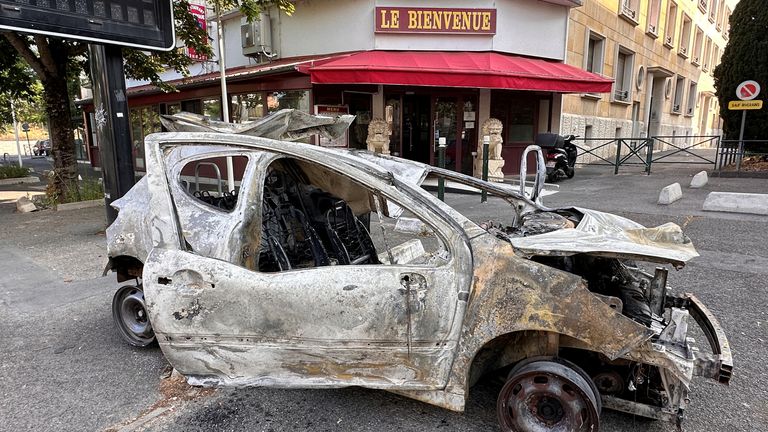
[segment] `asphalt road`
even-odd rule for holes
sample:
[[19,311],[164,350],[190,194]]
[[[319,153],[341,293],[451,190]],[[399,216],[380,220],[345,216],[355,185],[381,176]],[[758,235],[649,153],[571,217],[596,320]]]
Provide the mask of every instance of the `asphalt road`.
[[[103,241],[103,209],[56,213],[12,214],[0,203],[0,331],[3,346],[0,357],[0,431],[117,430],[185,431],[210,430],[298,431],[417,431],[431,430],[464,431],[496,430],[495,401],[501,382],[491,376],[472,389],[465,414],[458,414],[382,391],[354,388],[335,390],[223,389],[208,392],[190,388],[172,378],[164,379],[168,366],[158,348],[134,349],[121,341],[113,327],[109,302],[116,286],[111,278],[86,277],[104,264],[103,251],[96,246]],[[684,200],[665,208],[654,204],[660,185],[688,179],[693,171],[676,169],[646,177],[637,173],[615,176],[600,172],[578,171],[575,179],[562,183],[559,194],[547,198],[547,205],[572,204],[620,213],[651,227],[670,221],[683,225],[701,254],[680,272],[670,272],[670,284],[678,291],[693,292],[701,298],[719,318],[731,341],[736,368],[729,388],[702,380],[695,380],[684,427],[686,431],[768,431],[768,287],[768,217],[700,212],[704,192],[687,191]],[[602,431],[673,431],[673,426],[606,411],[602,417]],[[499,203],[479,204],[475,196],[451,195],[448,199],[469,216],[479,220],[507,212]],[[715,179],[706,189],[766,192],[766,180]]]

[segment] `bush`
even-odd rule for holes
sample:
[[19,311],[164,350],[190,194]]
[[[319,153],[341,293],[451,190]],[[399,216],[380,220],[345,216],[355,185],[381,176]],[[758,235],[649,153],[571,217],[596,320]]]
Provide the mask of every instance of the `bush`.
[[20,167],[13,165],[7,166],[0,166],[0,179],[20,178],[29,176],[30,169],[25,167]]
[[44,208],[51,208],[59,204],[99,199],[104,199],[104,190],[100,178],[86,178],[77,182],[77,187],[72,187],[66,188],[66,194],[60,199],[54,184],[55,174],[51,173],[48,177],[48,183],[45,196],[39,200],[38,204]]

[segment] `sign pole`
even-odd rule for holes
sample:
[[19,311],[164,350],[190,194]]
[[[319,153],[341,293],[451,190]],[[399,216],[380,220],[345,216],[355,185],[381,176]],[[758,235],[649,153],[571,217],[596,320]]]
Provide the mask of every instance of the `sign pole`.
[[747,111],[743,109],[740,130],[739,141],[736,170],[739,172],[741,163],[743,157],[744,149],[744,144],[743,140],[744,136],[745,124],[746,115]]
[[[225,45],[222,21],[221,18],[221,12],[218,6],[215,6],[219,59],[218,64],[219,68],[221,92],[221,105],[222,121],[228,123],[230,122],[228,95],[226,77],[226,68]],[[228,191],[233,192],[235,188],[233,157],[229,156],[226,159],[227,177]]]
[[15,113],[15,107],[14,102],[12,97],[10,103],[11,107],[14,132],[19,166],[20,168],[23,166],[22,162],[22,158],[20,144],[19,140],[18,125]]
[[128,107],[126,95],[122,52],[120,46],[112,45],[89,44],[89,50],[95,117],[96,140],[99,148],[105,197],[107,223],[111,224],[117,216],[117,211],[109,204],[126,194],[135,182]]

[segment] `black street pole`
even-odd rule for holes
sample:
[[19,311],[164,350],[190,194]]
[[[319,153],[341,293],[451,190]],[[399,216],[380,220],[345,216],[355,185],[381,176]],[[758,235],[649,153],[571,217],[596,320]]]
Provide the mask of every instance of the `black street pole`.
[[122,52],[120,46],[112,45],[89,44],[89,54],[95,115],[95,127],[97,144],[99,148],[105,197],[107,223],[111,224],[117,216],[117,211],[112,208],[110,203],[124,195],[135,183],[128,107],[126,95]]

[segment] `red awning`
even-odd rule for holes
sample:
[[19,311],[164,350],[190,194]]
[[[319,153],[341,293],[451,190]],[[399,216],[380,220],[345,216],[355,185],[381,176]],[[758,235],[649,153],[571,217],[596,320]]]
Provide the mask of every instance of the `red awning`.
[[569,93],[597,93],[610,92],[613,80],[563,63],[490,52],[367,51],[343,55],[324,61],[315,62],[299,66],[299,70],[310,75],[312,84],[376,84],[476,88],[507,89]]

